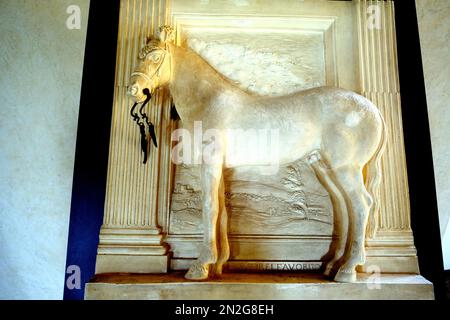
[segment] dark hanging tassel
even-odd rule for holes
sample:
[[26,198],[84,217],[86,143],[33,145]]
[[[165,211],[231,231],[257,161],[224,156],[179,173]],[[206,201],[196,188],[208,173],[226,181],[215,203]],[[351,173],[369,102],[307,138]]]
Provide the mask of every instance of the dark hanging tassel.
[[[147,99],[146,100],[140,109],[140,111],[139,111],[142,117],[146,123],[147,124],[151,140],[153,143],[156,148],[157,146],[157,142],[155,130],[154,125],[150,122],[146,113],[142,111],[146,103],[150,100],[151,96],[151,95],[148,89],[144,89],[143,93],[147,95]],[[146,142],[149,143],[149,140]]]
[[[156,148],[158,147],[156,134],[155,127],[149,120],[147,115],[144,111],[145,107],[150,100],[151,99],[151,95],[148,89],[144,89],[143,92],[147,97],[141,106],[138,112],[134,112],[138,103],[134,103],[133,107],[131,108],[130,113],[133,119],[139,127],[141,139],[140,143],[141,145],[141,151],[143,152],[144,156],[143,164],[147,164],[146,163],[148,159],[148,154],[151,140]],[[179,116],[174,105],[172,105],[170,111],[171,119],[180,120]],[[145,124],[147,124],[148,129],[150,137],[149,139],[147,136]]]
[[142,123],[139,125],[141,137],[141,151],[142,151],[144,155],[143,164],[146,164],[148,156],[148,141],[146,136],[145,127]]
[[152,140],[155,147],[157,148],[158,146],[157,147],[157,142],[155,130],[154,126],[151,122],[147,122],[148,126],[151,139]]
[[170,118],[173,120],[179,120],[181,119],[176,109],[176,107],[173,103],[171,106],[170,113]]
[[[151,98],[151,95],[148,89],[144,89],[144,93],[147,97],[140,108],[139,112],[135,112],[136,107],[138,103],[136,101],[130,111],[130,115],[139,127],[140,133],[140,140],[141,150],[144,156],[143,163],[145,165],[148,159],[149,143],[146,132],[145,123],[149,124],[148,117],[143,111],[144,108]],[[154,139],[152,135],[152,130],[149,128],[150,133],[152,140],[156,139],[156,135]],[[155,134],[153,128],[153,136]],[[141,117],[138,117],[140,113]]]
[[141,150],[144,154],[144,158],[143,163],[144,165],[147,161],[147,155],[148,149],[147,151],[148,142],[146,137],[145,126],[138,115],[135,111],[135,109],[138,103],[136,101],[130,111],[131,116],[138,126],[140,131],[141,139],[140,143],[141,147]]

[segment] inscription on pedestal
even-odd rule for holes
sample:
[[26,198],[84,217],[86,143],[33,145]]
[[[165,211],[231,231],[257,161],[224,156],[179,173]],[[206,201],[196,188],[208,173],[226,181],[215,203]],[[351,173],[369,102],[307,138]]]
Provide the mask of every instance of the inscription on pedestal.
[[230,261],[227,265],[227,269],[231,271],[242,270],[246,270],[258,272],[282,271],[285,272],[298,272],[305,271],[303,272],[319,271],[322,266],[322,262],[285,262],[281,261],[277,262],[263,261],[259,262],[237,261]]

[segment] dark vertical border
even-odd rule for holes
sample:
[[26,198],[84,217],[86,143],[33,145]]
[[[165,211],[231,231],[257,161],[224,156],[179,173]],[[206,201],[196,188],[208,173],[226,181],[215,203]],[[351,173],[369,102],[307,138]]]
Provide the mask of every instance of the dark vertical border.
[[[105,195],[110,129],[112,111],[119,13],[119,0],[102,1],[98,0],[91,0],[90,4],[83,73],[77,136],[69,231],[66,268],[71,265],[79,266],[81,271],[81,289],[70,289],[64,284],[64,300],[70,300],[84,299],[84,285],[94,276],[99,229],[102,223]],[[66,273],[66,279],[71,275]]]
[[423,276],[434,284],[436,300],[445,300],[445,287],[440,233],[434,175],[429,123],[428,116],[422,64],[420,42],[416,9],[414,0],[395,0],[395,14],[397,37],[400,86],[403,121],[411,207],[411,222],[418,254],[420,271]]

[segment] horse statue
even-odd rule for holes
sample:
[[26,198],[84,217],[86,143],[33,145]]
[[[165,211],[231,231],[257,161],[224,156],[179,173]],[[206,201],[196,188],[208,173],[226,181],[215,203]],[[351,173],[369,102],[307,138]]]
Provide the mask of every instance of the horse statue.
[[[216,152],[216,161],[201,163],[202,213],[204,228],[204,237],[199,256],[185,275],[186,279],[199,280],[221,274],[223,265],[229,258],[230,251],[227,234],[227,211],[225,206],[223,172],[224,168],[253,164],[246,162],[246,150],[233,150],[243,154],[232,165],[224,161],[227,151],[227,135],[219,133],[226,129],[270,128],[280,130],[279,163],[286,164],[304,157],[312,167],[319,181],[329,193],[333,207],[335,239],[330,247],[329,259],[325,266],[324,274],[339,282],[356,282],[356,267],[365,263],[365,234],[373,235],[379,204],[379,186],[381,178],[380,159],[386,144],[386,131],[384,121],[377,107],[366,98],[351,91],[332,87],[320,87],[304,90],[283,96],[268,97],[260,96],[242,90],[225,78],[192,50],[175,45],[173,30],[169,27],[161,27],[159,39],[150,38],[140,53],[140,62],[132,74],[127,93],[138,103],[145,101],[147,95],[164,86],[168,87],[183,126],[191,128],[194,121],[201,121],[204,129],[218,129]],[[209,148],[209,142],[203,142],[202,147]]]

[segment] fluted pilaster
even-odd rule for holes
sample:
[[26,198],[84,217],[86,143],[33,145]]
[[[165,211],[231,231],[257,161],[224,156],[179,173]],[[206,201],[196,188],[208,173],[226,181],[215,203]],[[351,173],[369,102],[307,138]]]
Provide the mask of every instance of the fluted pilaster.
[[382,159],[382,180],[380,188],[380,210],[376,215],[376,225],[370,227],[376,231],[366,240],[367,250],[367,260],[366,267],[370,265],[378,265],[382,271],[393,272],[399,271],[406,272],[418,272],[417,260],[410,223],[410,208],[402,120],[397,57],[394,5],[393,1],[377,1],[355,0],[358,41],[359,71],[360,75],[361,93],[375,103],[379,108],[386,122],[388,139],[387,146]]
[[115,86],[109,157],[107,187],[103,225],[100,232],[96,269],[96,273],[113,272],[166,272],[168,264],[167,249],[163,242],[158,219],[158,212],[166,207],[167,187],[167,177],[170,173],[170,165],[167,161],[170,146],[167,142],[167,127],[170,123],[170,102],[167,93],[163,90],[158,91],[152,98],[146,111],[151,122],[155,124],[155,129],[158,140],[158,148],[151,146],[147,164],[142,164],[143,157],[140,148],[140,132],[129,114],[132,103],[126,92],[130,75],[137,62],[138,52],[145,42],[147,36],[156,35],[159,27],[165,23],[168,9],[164,0],[121,0],[116,63]]

